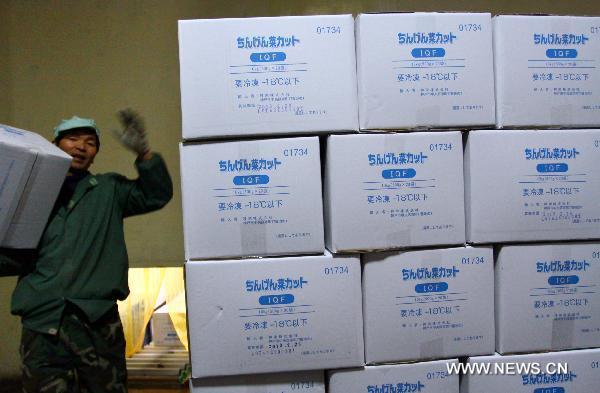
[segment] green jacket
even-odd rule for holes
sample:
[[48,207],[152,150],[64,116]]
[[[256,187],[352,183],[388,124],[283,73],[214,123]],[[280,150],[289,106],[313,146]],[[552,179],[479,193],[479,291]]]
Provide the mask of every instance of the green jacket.
[[116,301],[125,299],[129,295],[128,280],[128,259],[124,237],[123,218],[156,210],[164,206],[172,197],[172,182],[163,159],[155,152],[150,160],[135,162],[140,177],[133,181],[115,173],[89,175],[79,182],[69,203],[53,211],[41,240],[35,252],[25,252],[3,249],[0,253],[0,275],[20,274],[19,280],[12,296],[12,313],[21,316],[24,327],[43,333],[56,334],[66,301],[72,302],[84,311],[92,322],[98,319],[114,305]]

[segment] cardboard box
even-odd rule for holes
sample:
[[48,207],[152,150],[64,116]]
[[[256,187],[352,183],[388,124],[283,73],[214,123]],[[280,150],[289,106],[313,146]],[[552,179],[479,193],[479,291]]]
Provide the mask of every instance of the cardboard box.
[[309,371],[307,372],[266,374],[228,377],[197,379],[190,379],[190,392],[195,393],[294,393],[299,391],[309,393],[325,393],[324,375],[323,371]]
[[489,13],[417,13],[360,14],[356,19],[359,116],[361,129],[401,129],[423,127],[429,128],[494,125],[495,119],[494,85],[491,17]]
[[[490,373],[467,373],[461,379],[460,393],[590,393],[597,392],[600,381],[600,349],[595,349],[584,350],[508,356],[486,356],[469,358],[468,364],[479,364],[481,368],[490,367]],[[565,365],[569,366],[567,372],[563,369]]]
[[365,355],[367,364],[400,361],[434,359],[494,353],[494,302],[493,253],[490,247],[461,247],[457,248],[363,254],[363,300],[365,331]]
[[493,18],[495,73],[496,81],[497,127],[579,127],[600,126],[600,71],[596,65],[600,60],[600,17],[500,15]]
[[467,241],[476,243],[511,242],[600,238],[600,136],[600,130],[561,130],[531,131],[515,130],[507,131],[488,130],[470,132],[465,151],[465,194],[467,225]]
[[0,169],[0,245],[4,245],[4,239],[10,227],[13,216],[27,181],[32,166],[35,161],[36,153],[27,154],[23,154],[23,148],[18,145],[9,145],[4,142],[7,132],[5,128],[0,128]]
[[334,257],[330,254],[319,256],[311,256],[201,262],[187,262],[186,267],[186,289],[192,372],[193,378],[232,375],[364,366],[364,354],[361,297],[360,262],[357,256]]
[[456,359],[429,362],[371,366],[366,366],[360,369],[333,370],[328,372],[328,379],[329,393],[402,392],[443,393],[459,393],[459,378],[457,374],[450,375],[447,368],[449,363],[459,363]]
[[180,146],[185,251],[186,259],[200,259],[291,254],[323,253],[324,247],[321,178],[319,142],[317,137],[265,140],[253,140],[198,144],[184,144]]
[[71,157],[54,145],[39,135],[35,133],[0,124],[0,247],[15,248],[35,248],[42,234],[71,162]]
[[152,342],[156,346],[169,346],[184,347],[178,336],[170,317],[167,305],[164,305],[154,312],[151,319]]
[[499,251],[495,268],[496,312],[496,350],[501,353],[531,352],[594,347],[600,347],[600,295],[595,288],[600,281],[600,243],[564,243],[520,246],[503,246]]
[[313,16],[188,20],[179,21],[179,43],[181,98],[183,134],[184,140],[216,137],[344,131],[358,129],[358,110],[356,90],[356,68],[354,34],[354,24],[352,15]]
[[432,245],[465,244],[465,235],[462,140],[460,132],[428,133],[370,134],[330,136],[327,141],[327,159],[325,173],[325,193],[326,245],[333,252],[397,248]]

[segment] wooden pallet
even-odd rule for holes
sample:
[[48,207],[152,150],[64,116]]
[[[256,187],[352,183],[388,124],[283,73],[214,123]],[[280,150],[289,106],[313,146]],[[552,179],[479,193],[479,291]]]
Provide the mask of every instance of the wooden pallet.
[[160,347],[149,345],[127,360],[128,379],[130,387],[145,387],[149,386],[177,388],[181,386],[178,381],[178,377],[180,372],[189,361],[189,356],[187,351],[182,347]]

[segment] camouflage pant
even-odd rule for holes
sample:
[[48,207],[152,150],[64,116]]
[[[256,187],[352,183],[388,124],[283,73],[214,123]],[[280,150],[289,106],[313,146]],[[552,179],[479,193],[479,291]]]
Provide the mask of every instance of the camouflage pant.
[[125,359],[125,341],[122,326],[116,306],[95,323],[89,322],[84,314],[72,305],[65,310],[59,332],[56,336],[35,332],[23,327],[21,349],[23,392],[50,393],[90,393],[127,392],[127,375]]

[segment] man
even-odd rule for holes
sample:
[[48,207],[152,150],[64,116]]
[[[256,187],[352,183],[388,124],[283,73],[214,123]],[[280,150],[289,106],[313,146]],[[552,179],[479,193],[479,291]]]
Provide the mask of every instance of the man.
[[124,238],[123,218],[156,210],[164,206],[172,198],[172,183],[165,164],[160,156],[148,147],[143,119],[135,112],[128,109],[119,112],[118,116],[124,128],[120,137],[124,145],[137,154],[136,166],[139,174],[138,180],[131,180],[114,173],[92,175],[88,170],[100,148],[100,133],[94,120],[75,117],[61,122],[54,130],[54,144],[73,157],[71,166],[37,249],[28,252],[0,249],[0,275],[19,274],[19,280],[12,296],[12,313],[21,316],[23,328],[21,344],[22,375],[24,392],[126,392],[125,340],[115,301],[125,299],[129,293],[127,276],[128,261]]

